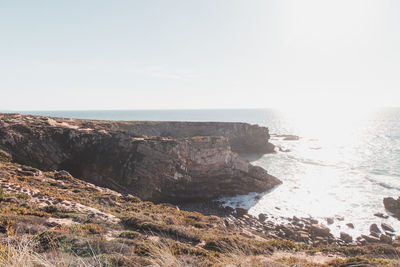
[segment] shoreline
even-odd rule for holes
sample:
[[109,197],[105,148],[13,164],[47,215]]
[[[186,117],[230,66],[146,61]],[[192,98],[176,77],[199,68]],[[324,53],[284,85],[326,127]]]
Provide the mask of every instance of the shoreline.
[[[212,215],[217,216],[223,219],[226,226],[232,229],[237,229],[254,232],[270,238],[286,239],[316,246],[323,245],[350,246],[362,246],[379,243],[384,244],[390,244],[396,246],[400,246],[400,236],[390,230],[391,226],[387,224],[383,226],[386,230],[382,230],[375,224],[369,228],[376,230],[355,237],[345,231],[341,231],[340,236],[334,236],[329,228],[316,219],[311,217],[299,217],[293,216],[292,218],[282,217],[278,218],[287,223],[281,223],[271,220],[274,216],[270,214],[261,213],[256,217],[248,213],[248,210],[241,208],[234,209],[228,206],[224,207],[222,203],[217,200],[213,201],[179,204],[176,205],[182,210],[193,212],[199,212],[205,215]],[[335,220],[344,221],[343,217],[337,216]],[[353,223],[348,223],[348,228],[354,228]],[[334,220],[329,218],[327,224]]]

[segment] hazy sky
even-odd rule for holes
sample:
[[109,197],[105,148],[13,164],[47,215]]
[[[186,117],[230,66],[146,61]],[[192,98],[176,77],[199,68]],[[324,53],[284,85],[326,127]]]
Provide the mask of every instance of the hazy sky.
[[258,0],[196,0],[125,0],[105,1],[99,0],[37,1],[1,0],[0,8],[0,110],[91,109],[152,109],[175,108],[245,108],[303,106],[317,105],[340,107],[347,105],[400,106],[400,1],[338,0],[274,1]]

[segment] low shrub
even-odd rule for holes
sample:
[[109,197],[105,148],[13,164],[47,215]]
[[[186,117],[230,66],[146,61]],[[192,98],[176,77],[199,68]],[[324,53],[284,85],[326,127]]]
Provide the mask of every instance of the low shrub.
[[154,223],[149,221],[145,221],[141,218],[135,216],[131,216],[123,219],[122,221],[125,226],[133,228],[137,230],[148,232],[152,232],[158,234],[167,236],[171,238],[179,240],[182,239],[187,241],[196,242],[200,242],[200,238],[193,233],[181,227],[173,226],[167,225],[169,226]]
[[35,239],[38,243],[38,250],[42,252],[45,251],[52,249],[55,249],[59,247],[62,234],[59,232],[53,230],[49,230],[41,233],[37,235]]
[[342,259],[338,258],[330,261],[326,264],[329,266],[335,266],[339,267],[352,266],[396,266],[391,264],[388,260],[384,259],[379,259],[360,257],[350,257],[352,258],[348,258]]
[[13,235],[15,232],[15,221],[13,220],[4,219],[0,220],[0,233],[3,233],[9,236],[9,235]]
[[262,242],[253,240],[243,239],[239,237],[235,236],[223,236],[219,238],[214,238],[206,241],[204,248],[210,250],[222,253],[229,253],[250,255],[269,254],[273,251],[272,247],[267,244],[266,242]]
[[5,199],[5,195],[3,190],[0,186],[0,201],[3,201]]
[[139,237],[141,234],[135,231],[124,231],[126,232],[122,232],[119,236],[121,238],[131,239],[135,239]]

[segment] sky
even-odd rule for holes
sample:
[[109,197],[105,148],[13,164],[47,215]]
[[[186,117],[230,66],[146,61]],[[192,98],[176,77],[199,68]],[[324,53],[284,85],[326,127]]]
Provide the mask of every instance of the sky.
[[71,0],[65,1],[43,0],[1,0],[0,5],[0,110],[79,110],[102,109],[172,109],[302,107],[317,106],[325,107],[400,106],[400,1],[394,0],[270,0],[209,0],[116,0]]

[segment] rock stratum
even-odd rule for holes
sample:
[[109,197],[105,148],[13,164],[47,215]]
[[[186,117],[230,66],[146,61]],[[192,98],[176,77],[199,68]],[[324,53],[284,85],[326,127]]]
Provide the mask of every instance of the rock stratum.
[[195,201],[233,195],[267,191],[282,182],[270,175],[263,168],[252,165],[236,153],[265,153],[273,151],[273,145],[268,143],[269,135],[267,128],[242,123],[196,122],[119,122],[53,118],[37,116],[26,116],[18,114],[0,114],[0,148],[9,153],[15,162],[46,170],[66,170],[76,177],[97,185],[110,188],[122,193],[134,194],[145,200],[177,202],[184,201]]

